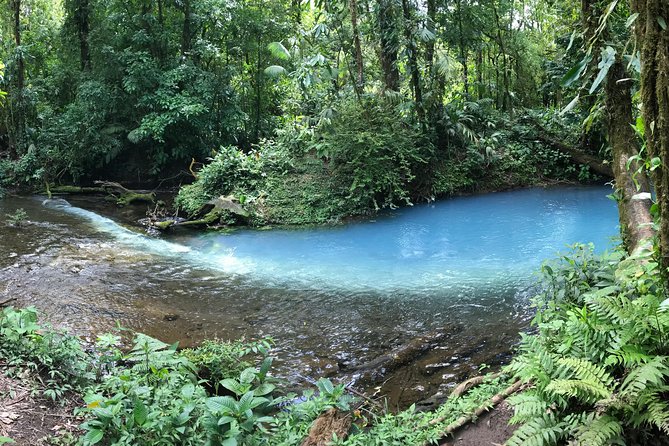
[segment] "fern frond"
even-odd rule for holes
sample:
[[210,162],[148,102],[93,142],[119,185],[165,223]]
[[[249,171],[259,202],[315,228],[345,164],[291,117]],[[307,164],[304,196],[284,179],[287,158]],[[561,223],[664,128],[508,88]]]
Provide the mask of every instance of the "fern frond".
[[606,369],[603,367],[581,358],[568,357],[558,359],[558,371],[557,375],[564,378],[570,378],[575,377],[581,380],[589,382],[601,384],[604,387],[609,387],[613,383],[613,379]]
[[518,424],[540,416],[546,412],[550,404],[537,390],[529,390],[515,395],[507,400],[514,409],[514,416],[509,420],[510,424]]
[[622,398],[630,399],[634,399],[642,392],[651,387],[658,387],[663,385],[666,377],[669,376],[669,368],[666,364],[666,357],[660,356],[655,356],[652,360],[629,371],[620,388],[620,393]]
[[560,395],[575,398],[583,402],[592,403],[602,399],[609,398],[612,394],[610,389],[600,383],[589,381],[584,381],[577,379],[557,379],[550,383],[545,390],[552,395]]
[[636,402],[635,412],[630,417],[633,424],[636,427],[646,424],[655,426],[669,436],[669,405],[663,393],[669,390],[665,385],[660,392],[648,392],[639,396]]
[[533,419],[529,421],[516,430],[506,443],[507,446],[547,446],[556,445],[565,435],[565,423],[558,420],[553,414],[547,413]]
[[620,442],[623,431],[623,427],[619,420],[609,415],[596,416],[593,412],[586,417],[583,423],[578,426],[573,432],[573,436],[568,444],[571,446],[604,446]]
[[605,359],[605,365],[609,366],[614,365],[612,366],[620,365],[624,367],[628,367],[635,366],[649,362],[652,358],[646,350],[646,349],[638,345],[624,345],[617,349],[610,351],[611,354]]

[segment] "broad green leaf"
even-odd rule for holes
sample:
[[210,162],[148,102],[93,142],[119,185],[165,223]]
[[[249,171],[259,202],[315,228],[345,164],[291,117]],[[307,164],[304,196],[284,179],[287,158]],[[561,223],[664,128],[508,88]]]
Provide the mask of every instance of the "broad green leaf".
[[628,18],[625,24],[626,27],[629,27],[635,22],[639,15],[639,13],[632,13]]
[[289,52],[282,43],[278,42],[272,42],[267,46],[272,55],[282,60],[290,60],[291,56]]
[[267,67],[264,71],[265,74],[270,77],[278,77],[286,73],[287,72],[285,68],[277,65],[274,65]]
[[145,423],[148,415],[148,410],[142,400],[138,399],[135,404],[133,411],[133,417],[136,424],[140,426]]
[[577,95],[568,105],[563,109],[559,113],[561,116],[572,110],[577,104],[579,102],[580,96],[581,95]]
[[95,429],[91,430],[85,435],[84,440],[85,444],[89,444],[92,445],[97,443],[101,441],[103,437],[103,431],[98,429]]
[[561,81],[561,87],[568,87],[580,77],[587,66],[592,59],[591,55],[584,58],[578,64],[571,68],[565,75]]
[[590,88],[589,93],[593,93],[604,79],[606,76],[610,68],[615,61],[616,51],[613,47],[608,46],[601,50],[601,59],[597,67],[601,69],[600,70],[592,84]]
[[664,30],[668,29],[667,28],[667,24],[665,20],[662,16],[658,16],[657,19],[657,21],[660,27]]
[[11,443],[15,443],[16,442],[12,439],[8,437],[2,436],[0,436],[0,445],[5,444]]
[[208,398],[205,402],[206,407],[212,412],[217,413],[224,412],[233,413],[237,413],[238,405],[236,400],[229,396],[223,396],[221,397],[214,397]]

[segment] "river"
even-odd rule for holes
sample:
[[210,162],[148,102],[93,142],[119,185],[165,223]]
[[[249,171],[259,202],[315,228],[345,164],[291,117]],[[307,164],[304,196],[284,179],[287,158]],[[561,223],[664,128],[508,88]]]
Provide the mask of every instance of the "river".
[[612,191],[604,186],[539,188],[450,199],[381,213],[373,219],[332,227],[295,229],[241,230],[230,233],[176,231],[161,238],[149,236],[133,224],[138,209],[111,209],[96,199],[45,200],[44,196],[0,199],[0,218],[23,207],[30,223],[18,228],[0,226],[0,295],[17,296],[17,306],[35,305],[51,323],[86,336],[113,328],[117,323],[167,341],[190,345],[207,338],[271,337],[276,341],[277,373],[296,387],[322,375],[336,376],[438,327],[448,329],[449,336],[433,352],[389,376],[384,389],[393,404],[403,405],[446,388],[475,371],[482,362],[494,366],[504,362],[531,317],[529,302],[541,263],[576,242],[593,242],[599,252],[614,245],[610,239],[618,233],[616,204],[605,196]]

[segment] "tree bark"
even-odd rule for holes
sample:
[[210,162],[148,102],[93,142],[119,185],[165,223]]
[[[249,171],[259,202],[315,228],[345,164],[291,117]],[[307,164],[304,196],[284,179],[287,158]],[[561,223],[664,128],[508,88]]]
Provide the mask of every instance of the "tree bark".
[[363,87],[364,85],[363,60],[360,37],[358,26],[358,7],[357,0],[349,0],[349,4],[354,44],[354,55],[356,66],[356,81],[359,87]]
[[669,175],[666,170],[669,165],[669,29],[660,25],[659,18],[669,21],[669,4],[664,0],[631,0],[632,11],[639,14],[635,24],[635,31],[641,51],[641,88],[642,112],[644,120],[646,145],[650,157],[660,159],[660,167],[654,171],[653,177],[660,213],[660,224],[659,239],[661,262],[665,272],[669,265]]
[[613,169],[618,199],[619,217],[625,244],[629,253],[633,254],[645,246],[651,245],[654,234],[652,227],[650,184],[644,170],[637,172],[640,166],[636,161],[629,161],[639,154],[637,138],[633,129],[634,120],[632,114],[631,80],[627,74],[623,60],[619,57],[612,66],[609,71],[605,88],[606,94],[606,107],[608,122],[608,137],[613,157]]
[[418,66],[417,50],[414,39],[413,20],[413,7],[408,0],[402,0],[403,13],[405,25],[405,35],[408,57],[408,67],[411,77],[411,84],[414,95],[416,110],[419,121],[424,122],[424,115],[422,94],[420,78],[420,74]]
[[90,31],[90,9],[91,5],[89,0],[81,0],[77,2],[75,13],[75,19],[80,49],[80,62],[82,71],[90,70],[91,66],[90,49],[88,39]]
[[469,94],[468,73],[467,49],[465,44],[465,40],[463,30],[463,26],[462,9],[461,0],[458,0],[456,4],[457,6],[458,23],[459,41],[460,61],[462,65],[463,69],[462,75],[463,79],[463,91],[466,98]]
[[378,8],[378,22],[380,30],[380,62],[383,73],[385,88],[391,91],[399,91],[400,85],[399,71],[397,65],[399,42],[398,44],[395,10],[393,0],[380,0]]
[[25,120],[24,116],[25,112],[24,107],[25,67],[25,62],[23,56],[23,51],[20,49],[22,41],[21,28],[21,0],[11,0],[10,5],[12,11],[14,43],[17,50],[16,65],[16,77],[15,90],[12,95],[12,101],[15,106],[12,106],[14,119],[14,129],[8,129],[9,133],[9,143],[10,157],[14,159],[18,156],[18,148],[23,140],[24,124]]

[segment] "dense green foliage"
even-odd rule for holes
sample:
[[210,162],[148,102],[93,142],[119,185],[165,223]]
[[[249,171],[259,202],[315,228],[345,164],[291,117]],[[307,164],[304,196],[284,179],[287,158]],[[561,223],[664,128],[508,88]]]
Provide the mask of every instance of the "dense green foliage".
[[[85,406],[76,410],[85,417],[84,432],[77,444],[144,445],[178,444],[189,445],[296,445],[305,437],[313,420],[332,406],[346,412],[356,408],[355,431],[347,440],[335,441],[339,446],[413,444],[439,439],[445,426],[480,407],[506,384],[499,379],[490,380],[465,396],[451,399],[435,412],[416,413],[414,406],[395,415],[375,413],[351,396],[343,385],[335,385],[325,379],[318,380],[315,390],[307,390],[300,396],[291,393],[280,397],[270,373],[269,341],[252,343],[208,341],[199,347],[178,352],[176,348],[142,334],[136,334],[129,352],[120,350],[121,337],[108,334],[99,336],[94,351],[84,350],[78,338],[38,324],[35,309],[16,310],[6,307],[0,316],[0,358],[7,362],[10,372],[18,373],[29,368],[44,384],[38,387],[48,397],[60,400],[69,395],[83,394]],[[438,417],[442,422],[429,423]]]
[[592,174],[557,150],[538,143],[517,125],[518,117],[537,107],[551,117],[568,99],[558,81],[576,60],[569,35],[578,17],[578,3],[501,0],[482,4],[465,0],[454,2],[403,0],[226,2],[218,0],[147,1],[89,0],[8,0],[2,7],[0,59],[6,66],[0,89],[8,91],[0,112],[0,187],[65,182],[86,182],[103,177],[131,182],[154,182],[169,178],[172,184],[196,182],[182,191],[178,204],[191,215],[213,197],[233,195],[255,212],[251,223],[325,223],[347,216],[457,193],[509,188],[551,180],[591,180]]
[[533,335],[524,335],[518,354],[509,369],[518,377],[533,384],[532,388],[511,398],[515,411],[512,421],[521,425],[507,444],[512,445],[549,445],[567,442],[592,446],[614,444],[659,444],[658,435],[669,432],[669,406],[666,399],[669,374],[666,339],[669,328],[669,308],[657,263],[650,256],[641,262],[616,252],[600,258],[593,256],[591,247],[577,245],[573,251],[556,261],[547,263],[542,267],[545,291],[534,300],[538,312],[534,319],[538,332]]

